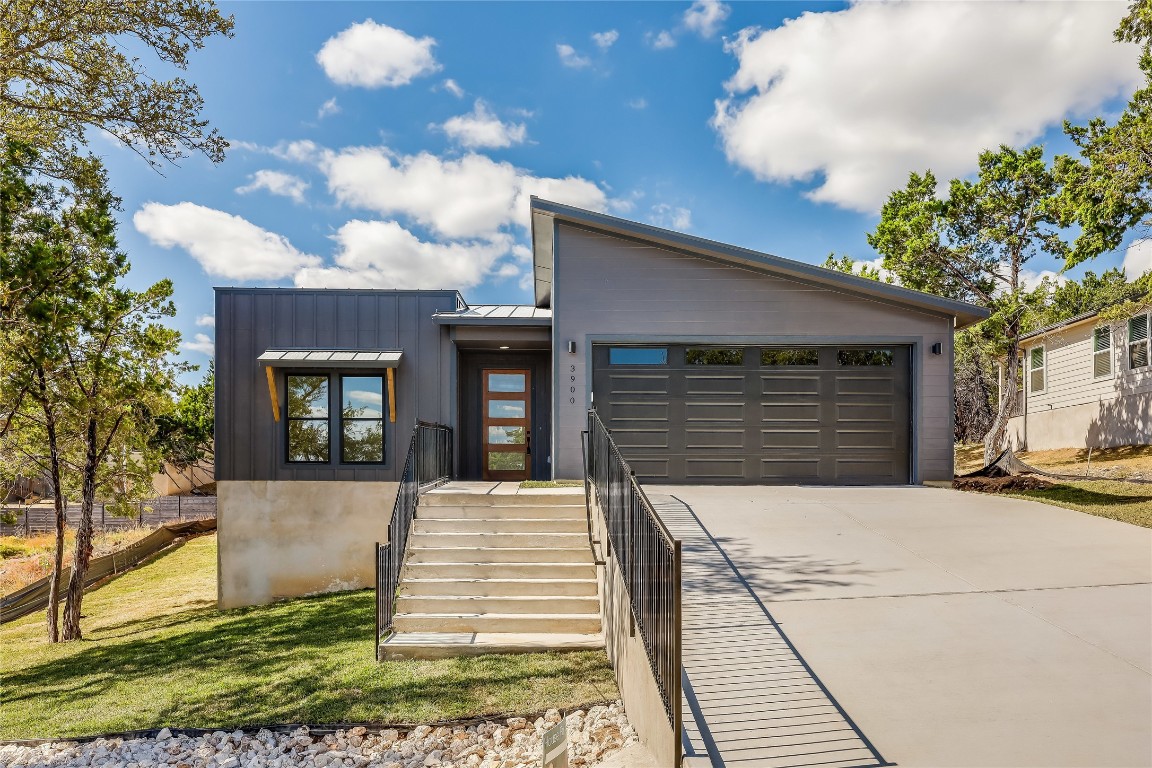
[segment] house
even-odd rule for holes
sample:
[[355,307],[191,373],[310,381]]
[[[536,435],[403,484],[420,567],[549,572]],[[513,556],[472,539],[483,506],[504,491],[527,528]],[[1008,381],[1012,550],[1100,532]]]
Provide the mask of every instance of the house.
[[982,320],[987,312],[971,305],[709,240],[534,198],[531,205],[535,303],[530,306],[471,306],[454,290],[328,290],[220,288],[216,293],[217,342],[216,445],[220,539],[220,604],[232,606],[373,583],[372,543],[384,538],[414,421],[441,422],[453,428],[456,475],[462,479],[578,478],[583,475],[581,437],[588,407],[595,407],[641,480],[671,483],[914,484],[951,480],[953,473],[953,332]]
[[1104,322],[1098,312],[1085,313],[1022,336],[1022,385],[1017,414],[1009,421],[1008,440],[1014,448],[1032,450],[1067,448],[1102,448],[1152,442],[1152,355],[1149,350],[1151,315],[1145,311],[1117,323]]

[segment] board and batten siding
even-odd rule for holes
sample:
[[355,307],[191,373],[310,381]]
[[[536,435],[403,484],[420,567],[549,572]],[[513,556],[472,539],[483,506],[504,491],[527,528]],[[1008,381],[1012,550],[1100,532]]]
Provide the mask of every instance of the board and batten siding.
[[[216,288],[216,479],[222,481],[306,480],[310,481],[396,481],[416,419],[450,423],[455,413],[454,356],[447,329],[432,322],[433,312],[456,310],[456,291],[413,291]],[[314,466],[288,464],[285,459],[285,398],[283,369],[279,369],[278,382],[282,421],[274,422],[265,373],[256,358],[268,348],[376,350],[402,350],[404,354],[396,373],[396,424],[386,422],[386,464],[380,466],[328,465]]]
[[[582,472],[580,436],[590,402],[592,343],[653,341],[699,343],[780,344],[913,344],[912,372],[914,483],[953,478],[953,319],[711,260],[556,221],[553,282],[553,352],[555,368],[553,470],[555,478],[578,478]],[[577,354],[567,353],[568,340],[577,342]],[[934,343],[942,344],[941,355],[930,354]]]

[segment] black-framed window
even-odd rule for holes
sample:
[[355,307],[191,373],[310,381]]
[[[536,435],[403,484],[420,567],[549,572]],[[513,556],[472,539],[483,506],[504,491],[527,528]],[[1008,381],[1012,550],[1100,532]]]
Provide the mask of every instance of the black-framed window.
[[287,375],[287,461],[291,463],[328,463],[330,459],[329,404],[329,377],[325,375],[291,375]]
[[743,365],[743,348],[690,348],[685,349],[685,364],[690,365],[703,365],[736,366]]
[[609,352],[609,365],[668,365],[668,351],[667,347],[654,348],[632,347],[610,347]]
[[345,375],[340,377],[341,408],[340,415],[340,458],[342,463],[364,463],[379,464],[385,461],[385,439],[384,417],[385,397],[384,380],[381,376]]
[[819,350],[814,348],[770,348],[761,350],[759,363],[763,366],[817,366],[819,362]]
[[837,361],[839,366],[874,366],[889,367],[894,365],[894,355],[891,349],[880,348],[876,349],[840,349],[837,353]]

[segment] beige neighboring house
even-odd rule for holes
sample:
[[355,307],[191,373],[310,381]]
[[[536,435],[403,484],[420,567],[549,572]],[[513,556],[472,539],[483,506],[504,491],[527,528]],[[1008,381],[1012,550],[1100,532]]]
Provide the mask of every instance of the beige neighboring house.
[[182,470],[171,466],[166,466],[164,471],[153,475],[152,484],[157,496],[168,496],[182,494],[215,483],[214,466],[211,461],[201,461]]
[[1064,448],[1097,448],[1152,444],[1152,316],[1146,311],[1118,323],[1103,322],[1097,312],[1087,313],[1025,335],[1021,340],[1023,384],[1017,414],[1009,421],[1008,440],[1014,449],[1045,450]]

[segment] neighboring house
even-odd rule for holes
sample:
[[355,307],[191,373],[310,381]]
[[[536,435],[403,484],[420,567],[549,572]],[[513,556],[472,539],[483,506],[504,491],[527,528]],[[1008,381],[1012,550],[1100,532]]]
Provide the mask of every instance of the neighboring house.
[[581,438],[588,408],[594,405],[642,481],[707,484],[732,483],[896,484],[950,481],[953,475],[953,333],[986,317],[981,308],[872,280],[533,198],[532,225],[535,306],[469,306],[455,290],[217,289],[216,469],[220,531],[220,603],[229,606],[373,583],[372,542],[384,539],[404,458],[416,419],[447,424],[454,430],[455,470],[460,479],[579,478],[583,474]]
[[1118,323],[1104,323],[1094,311],[1022,336],[1022,384],[1018,414],[1009,421],[1008,438],[1013,448],[1035,450],[1066,448],[1097,448],[1152,443],[1152,351],[1149,347],[1152,318],[1146,311]]

